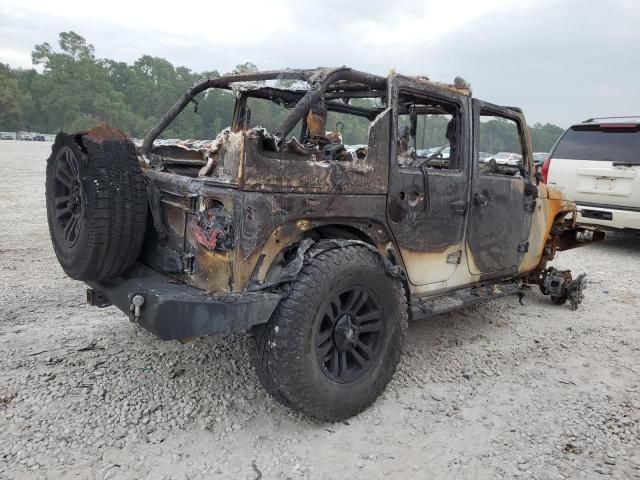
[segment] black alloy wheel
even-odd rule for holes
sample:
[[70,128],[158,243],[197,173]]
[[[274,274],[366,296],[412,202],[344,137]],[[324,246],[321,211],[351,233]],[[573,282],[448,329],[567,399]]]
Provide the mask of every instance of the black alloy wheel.
[[252,358],[259,379],[264,387],[275,399],[296,410],[324,421],[339,421],[359,413],[370,405],[384,390],[396,369],[401,355],[407,323],[407,301],[401,280],[388,274],[380,254],[362,245],[351,245],[317,253],[306,261],[290,290],[273,313],[268,323],[256,326],[252,331],[255,341]]
[[318,324],[315,340],[316,357],[324,374],[332,380],[338,383],[348,383],[356,380],[363,376],[380,356],[385,327],[382,317],[382,309],[379,300],[371,290],[364,286],[353,286],[328,301],[324,305],[322,318]]
[[63,146],[58,152],[55,158],[54,170],[55,174],[54,187],[54,204],[55,226],[63,243],[67,248],[71,248],[77,243],[80,233],[84,210],[84,191],[80,176],[80,163],[76,153],[69,146]]

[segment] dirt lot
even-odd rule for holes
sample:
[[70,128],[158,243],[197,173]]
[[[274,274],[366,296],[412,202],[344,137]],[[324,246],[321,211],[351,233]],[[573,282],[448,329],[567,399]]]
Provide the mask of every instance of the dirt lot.
[[522,307],[514,297],[410,325],[405,353],[397,376],[377,403],[359,416],[341,424],[319,423],[289,412],[266,395],[258,385],[248,357],[248,337],[208,338],[193,344],[164,343],[129,322],[116,308],[100,310],[84,305],[84,286],[65,277],[53,254],[46,225],[44,197],[44,168],[51,144],[2,141],[0,151],[0,478],[146,478],[157,479],[208,478],[263,479],[278,478],[365,479],[484,478],[640,478],[640,302],[637,283],[640,278],[640,236],[612,235],[606,242],[561,254],[555,265],[588,272],[590,279],[585,302],[576,313],[554,305],[533,289]]

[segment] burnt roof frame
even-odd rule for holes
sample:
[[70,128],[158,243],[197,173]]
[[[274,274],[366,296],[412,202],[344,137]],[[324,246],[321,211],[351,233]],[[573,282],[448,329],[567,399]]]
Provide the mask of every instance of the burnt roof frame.
[[[232,83],[271,80],[298,80],[305,81],[310,84],[310,88],[297,102],[285,120],[273,133],[279,140],[286,137],[307,112],[313,104],[317,102],[325,91],[335,91],[362,90],[368,88],[373,91],[379,91],[386,92],[388,78],[344,67],[337,68],[322,68],[309,70],[301,69],[289,69],[233,74],[215,78],[211,77],[198,81],[188,89],[147,134],[144,139],[141,149],[143,154],[148,154],[155,140],[199,93],[212,88],[232,89]],[[345,103],[346,108],[355,109],[359,107],[350,107]]]
[[[336,100],[342,98],[365,98],[378,97],[382,98],[382,92],[377,92],[365,95],[359,90],[357,91],[340,93],[326,92],[323,96],[328,111],[354,115],[366,118],[371,121],[377,117],[386,107],[369,108],[352,105]],[[306,92],[285,90],[269,87],[247,90],[241,94],[247,97],[269,100],[291,110],[304,96]],[[290,107],[288,104],[294,104]],[[278,102],[279,98],[282,102]]]

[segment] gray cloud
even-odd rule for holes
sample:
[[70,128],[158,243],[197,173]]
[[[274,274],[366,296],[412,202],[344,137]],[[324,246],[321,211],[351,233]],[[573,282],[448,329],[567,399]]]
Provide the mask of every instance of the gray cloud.
[[553,121],[565,125],[596,115],[640,114],[640,94],[637,87],[640,80],[640,64],[635,46],[640,39],[637,27],[640,21],[640,4],[634,1],[622,2],[610,2],[598,8],[589,8],[588,2],[574,0],[552,5],[547,5],[526,14],[514,12],[495,15],[489,24],[485,19],[468,26],[465,31],[451,34],[442,42],[448,47],[439,49],[431,60],[448,78],[457,71],[472,82],[476,95],[497,103],[522,106],[531,121]]
[[[317,2],[307,7],[296,1],[288,10],[288,23],[282,27],[282,35],[274,35],[266,41],[251,41],[251,33],[244,31],[240,11],[237,18],[226,19],[238,23],[237,36],[246,40],[237,44],[199,39],[198,30],[204,28],[215,30],[216,21],[199,18],[196,11],[185,14],[183,20],[193,26],[193,35],[167,34],[146,23],[144,29],[127,29],[118,25],[86,19],[31,15],[21,17],[0,15],[0,44],[28,55],[35,44],[47,41],[56,45],[58,31],[75,30],[96,46],[97,56],[132,62],[144,53],[164,57],[176,65],[184,65],[196,71],[216,69],[224,73],[243,61],[251,61],[264,69],[285,67],[313,67],[321,65],[347,65],[385,75],[391,67],[408,74],[425,74],[437,80],[451,80],[459,74],[471,82],[476,96],[495,103],[522,106],[530,122],[551,122],[566,125],[594,115],[640,114],[640,64],[636,50],[639,39],[640,3],[634,0],[620,0],[605,2],[543,0],[528,8],[515,6],[492,10],[435,39],[429,34],[436,26],[430,24],[429,9],[435,3],[420,1],[395,2],[357,0],[353,2]],[[420,32],[398,32],[397,36],[372,45],[361,28],[366,20],[369,32],[413,18],[425,17]],[[278,11],[265,13],[265,21],[278,22]],[[450,8],[459,8],[454,1]]]

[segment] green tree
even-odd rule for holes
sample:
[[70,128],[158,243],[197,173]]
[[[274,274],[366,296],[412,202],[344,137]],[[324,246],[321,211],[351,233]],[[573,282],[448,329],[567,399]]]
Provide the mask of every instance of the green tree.
[[245,62],[245,63],[237,65],[234,70],[229,73],[235,74],[250,73],[259,71],[257,67],[254,63],[250,62]]
[[60,52],[55,51],[47,42],[36,46],[32,54],[33,64],[43,66],[43,73],[33,80],[33,98],[37,98],[37,109],[44,114],[39,124],[45,132],[60,129],[70,130],[74,126],[86,123],[91,118],[99,122],[104,121],[117,125],[130,133],[137,120],[126,103],[123,95],[115,90],[108,76],[108,72],[103,63],[95,58],[94,49],[83,37],[74,32],[61,32],[59,38]]
[[22,127],[23,117],[23,112],[21,102],[21,96],[17,81],[7,65],[0,63],[0,129],[5,130],[14,131],[18,130]]
[[535,123],[533,127],[530,127],[530,133],[532,141],[533,150],[537,152],[549,152],[553,145],[563,132],[563,129],[555,125],[547,123],[547,124]]

